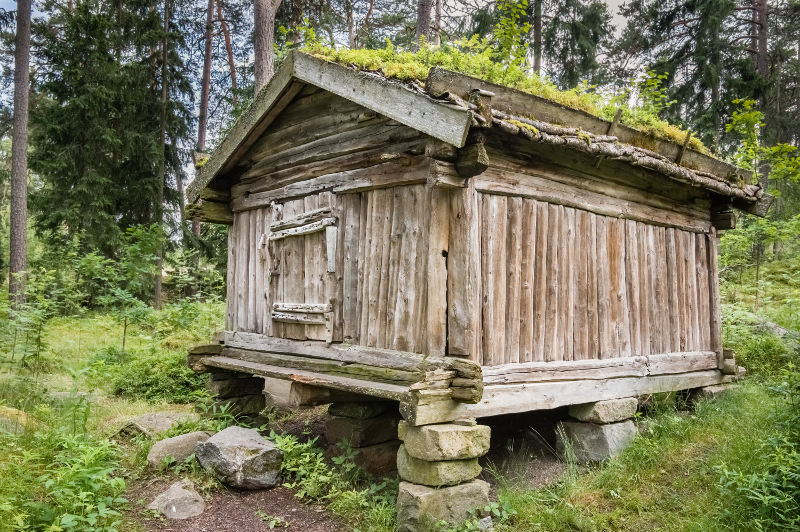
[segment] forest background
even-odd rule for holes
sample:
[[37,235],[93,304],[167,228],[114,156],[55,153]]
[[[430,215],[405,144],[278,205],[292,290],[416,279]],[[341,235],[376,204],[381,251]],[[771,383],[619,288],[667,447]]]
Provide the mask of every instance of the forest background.
[[[362,66],[400,64],[423,72],[437,60],[491,61],[493,80],[502,83],[524,76],[543,93],[602,110],[624,109],[623,119],[642,128],[665,129],[668,122],[693,133],[693,146],[744,167],[777,199],[764,219],[740,214],[737,227],[722,236],[720,259],[726,346],[736,349],[755,386],[737,399],[755,424],[767,421],[771,428],[746,442],[751,458],[727,456],[725,466],[703,474],[738,503],[711,524],[751,522],[765,529],[800,527],[800,378],[797,371],[800,318],[800,0],[630,0],[613,6],[598,0],[290,0],[44,0],[0,5],[0,244],[0,402],[45,418],[43,387],[93,386],[111,395],[149,402],[183,403],[203,399],[202,384],[184,365],[185,349],[221,327],[226,261],[226,227],[189,221],[185,213],[184,190],[193,177],[196,153],[210,153],[289,51],[299,48]],[[109,494],[103,508],[119,508],[122,489],[112,473],[84,479],[99,494],[89,502],[52,488],[31,496],[26,482],[59,470],[59,460],[84,458],[103,432],[84,421],[77,437],[74,414],[68,426],[56,422],[56,444],[41,444],[47,434],[3,442],[10,450],[1,465],[0,529],[41,528],[76,517],[115,526],[115,512],[98,518],[98,498]],[[564,491],[558,501],[518,499],[517,527],[539,510],[574,521]],[[118,452],[92,455],[102,464],[119,464]],[[97,327],[114,338],[93,338],[90,329]],[[69,488],[81,480],[59,478]]]

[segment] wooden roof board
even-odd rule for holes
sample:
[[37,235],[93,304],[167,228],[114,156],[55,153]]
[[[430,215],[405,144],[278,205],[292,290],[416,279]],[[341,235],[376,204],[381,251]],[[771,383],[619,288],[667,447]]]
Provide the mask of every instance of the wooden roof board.
[[245,113],[238,119],[229,133],[198,172],[196,178],[187,189],[187,200],[194,203],[200,197],[201,191],[215,179],[233,169],[237,161],[257,139],[270,123],[301,89],[304,84],[311,84],[354,102],[391,119],[457,147],[463,147],[472,121],[471,111],[437,101],[423,93],[413,91],[401,84],[371,73],[358,71],[305,54],[293,50],[268,84],[261,90]]

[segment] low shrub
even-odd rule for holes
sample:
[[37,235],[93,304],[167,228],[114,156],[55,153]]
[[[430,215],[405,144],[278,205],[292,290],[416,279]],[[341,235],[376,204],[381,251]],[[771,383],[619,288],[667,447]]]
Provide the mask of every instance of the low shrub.
[[205,377],[194,373],[187,365],[185,353],[174,351],[157,351],[134,352],[129,362],[108,367],[112,393],[134,399],[142,399],[152,403],[160,402],[187,403],[205,395]]

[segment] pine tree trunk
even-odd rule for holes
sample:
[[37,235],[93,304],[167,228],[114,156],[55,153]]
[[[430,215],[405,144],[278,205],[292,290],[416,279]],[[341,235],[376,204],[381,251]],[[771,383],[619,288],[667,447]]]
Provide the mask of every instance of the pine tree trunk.
[[418,0],[417,20],[415,40],[417,46],[419,45],[421,37],[424,36],[426,41],[430,40],[431,13],[432,3],[433,0]]
[[[217,14],[223,34],[230,73],[232,101],[234,107],[236,107],[238,103],[237,88],[237,80],[235,64],[232,47],[230,33],[227,22],[223,16],[222,5],[222,0],[217,0]],[[199,228],[197,233],[199,236]]]
[[436,46],[441,44],[441,29],[442,7],[442,0],[435,0],[435,8],[434,29],[433,42]]
[[[157,191],[155,200],[155,221],[159,226],[163,226],[164,218],[163,214],[164,208],[164,189],[166,178],[167,123],[168,81],[168,58],[170,4],[169,0],[164,0],[164,18],[163,22],[161,79],[160,140],[161,155],[159,165]],[[155,276],[154,303],[155,308],[160,308],[162,301],[162,273],[163,269],[164,247],[162,243],[158,248],[157,269]]]
[[215,0],[208,0],[206,17],[205,34],[205,42],[201,85],[200,104],[198,120],[198,133],[196,150],[204,153],[206,145],[206,137],[208,113],[210,88],[210,80],[212,61],[214,6]]
[[533,34],[533,43],[534,53],[533,68],[537,75],[541,73],[542,41],[542,0],[534,0]]
[[757,69],[760,76],[765,79],[769,76],[768,67],[768,43],[767,39],[768,33],[768,8],[766,0],[758,0],[756,4],[757,8],[758,26],[757,24],[758,34],[758,44]]
[[356,34],[353,10],[353,5],[351,1],[346,1],[344,5],[345,9],[345,15],[346,23],[348,31],[348,45],[349,49],[356,49]]
[[14,108],[12,142],[11,195],[9,291],[10,302],[15,309],[25,301],[25,283],[24,276],[27,265],[27,164],[28,130],[29,79],[30,34],[31,8],[30,0],[17,0],[17,11],[15,49],[14,94]]
[[275,15],[282,0],[254,0],[254,20],[255,24],[254,31],[255,81],[255,94],[268,83],[274,72],[274,29]]

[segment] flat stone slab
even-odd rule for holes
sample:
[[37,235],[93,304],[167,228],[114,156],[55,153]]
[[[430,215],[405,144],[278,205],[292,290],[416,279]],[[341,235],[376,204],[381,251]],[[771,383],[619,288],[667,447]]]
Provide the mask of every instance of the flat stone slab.
[[638,400],[634,397],[608,400],[570,406],[569,411],[570,416],[584,422],[597,423],[612,423],[625,420],[633,417],[636,413],[638,405]]
[[191,482],[186,480],[172,484],[168,489],[157,496],[147,507],[148,509],[157,510],[168,519],[184,520],[199,515],[205,510],[205,503],[202,497],[195,491]]
[[404,426],[402,433],[406,452],[414,458],[430,461],[455,460],[461,460],[481,457],[489,451],[491,430],[487,425],[476,425],[468,426],[450,423],[442,424],[419,426]]
[[226,485],[240,488],[253,489],[271,488],[279,483],[283,453],[272,443],[265,439],[255,430],[236,426],[231,426],[219,432],[207,440],[196,445],[195,455],[202,466]]
[[436,522],[445,521],[455,526],[459,525],[469,518],[471,511],[484,508],[489,502],[489,483],[477,479],[466,483],[444,488],[437,488],[406,482],[400,482],[397,500],[397,531],[402,532],[425,532],[436,529]]
[[632,442],[637,433],[636,427],[631,420],[608,424],[598,424],[573,421],[562,421],[557,432],[557,449],[563,455],[566,448],[564,437],[570,442],[576,459],[579,463],[596,462],[618,455]]
[[405,446],[401,445],[398,450],[397,457],[397,468],[400,478],[409,482],[434,487],[451,486],[472,480],[480,474],[481,468],[477,458],[462,460],[440,461],[426,461],[415,458],[407,453]]
[[349,441],[352,447],[362,447],[393,440],[397,438],[397,431],[399,416],[393,413],[385,413],[373,418],[363,419],[355,419],[347,417],[331,417],[326,424],[325,433],[326,441],[331,444],[341,441]]
[[119,436],[134,437],[140,435],[148,437],[152,437],[165,432],[180,422],[186,420],[197,419],[198,415],[189,413],[161,412],[140,415],[128,421],[118,432]]
[[211,379],[207,384],[207,388],[211,394],[220,398],[238,397],[252,395],[260,395],[264,393],[265,382],[263,378],[242,376],[242,377],[226,379]]
[[370,419],[381,415],[388,411],[393,405],[387,402],[343,402],[341,403],[334,403],[329,406],[328,413],[333,416],[355,419]]
[[172,457],[176,463],[181,463],[194,453],[196,444],[208,440],[212,433],[205,431],[197,431],[158,441],[151,448],[147,457],[148,464],[153,468],[157,468],[162,465],[167,457]]

